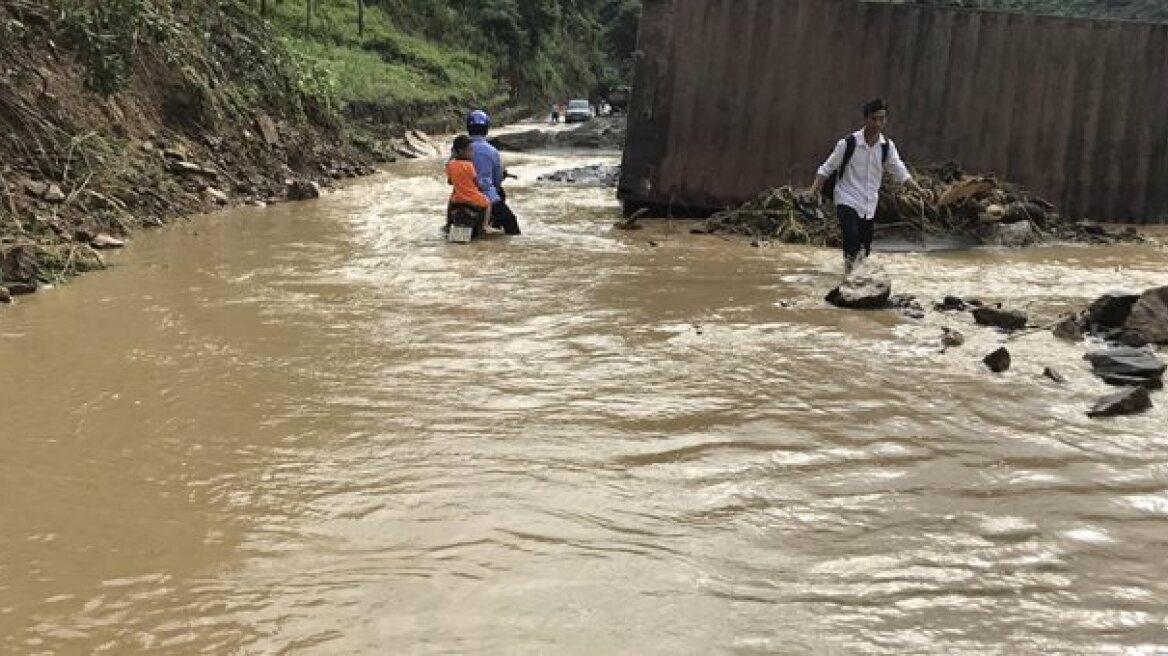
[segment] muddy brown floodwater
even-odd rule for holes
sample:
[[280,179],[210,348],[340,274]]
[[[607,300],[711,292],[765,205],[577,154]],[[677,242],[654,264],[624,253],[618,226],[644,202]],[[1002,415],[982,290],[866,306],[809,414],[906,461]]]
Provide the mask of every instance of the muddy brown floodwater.
[[[616,156],[512,156],[522,180],[511,189],[527,233],[522,239],[448,247],[435,230],[447,190],[438,162],[407,162],[320,201],[231,211],[140,236],[110,269],[0,310],[0,652],[18,654],[941,654],[1168,653],[1168,397],[1141,417],[1096,422],[1084,416],[1088,402],[1108,390],[1085,369],[1082,346],[1059,343],[1044,332],[1013,339],[1014,370],[995,377],[979,361],[1004,339],[956,313],[912,321],[895,314],[831,310],[820,299],[841,268],[835,251],[786,247],[758,248],[665,226],[629,233],[610,230],[618,209],[610,191],[534,185],[536,175]],[[1075,247],[879,255],[900,290],[931,301],[950,293],[1004,301],[1047,319],[1117,286],[1138,289],[1167,282],[1163,247]],[[936,342],[944,325],[964,331],[968,345],[941,354]],[[1049,364],[1071,379],[1061,387],[1039,376]]]

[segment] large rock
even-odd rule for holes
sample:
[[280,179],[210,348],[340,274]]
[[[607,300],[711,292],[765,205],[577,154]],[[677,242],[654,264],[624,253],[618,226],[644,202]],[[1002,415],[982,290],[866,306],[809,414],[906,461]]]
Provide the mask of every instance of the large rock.
[[1010,353],[1004,346],[987,355],[982,361],[993,373],[1002,373],[1009,370],[1012,361]]
[[972,311],[976,324],[995,327],[1008,331],[1024,329],[1028,321],[1028,315],[1023,312],[992,307],[980,307]]
[[832,290],[825,298],[827,302],[838,307],[852,309],[881,309],[887,307],[891,294],[891,285],[889,281],[868,276],[855,275],[846,279],[844,283]]
[[12,299],[10,293],[6,287],[0,286],[0,304],[4,304],[11,303]]
[[302,200],[315,199],[320,197],[320,188],[317,182],[301,180],[293,180],[288,183],[287,188],[287,196],[289,200],[298,201]]
[[1136,387],[1100,398],[1087,413],[1089,417],[1107,417],[1136,414],[1150,409],[1153,405],[1147,390],[1141,387]]
[[1085,357],[1091,363],[1094,374],[1109,383],[1120,385],[1137,385],[1154,388],[1161,384],[1164,372],[1168,367],[1152,353],[1141,349],[1126,347],[1119,347],[1088,353]]
[[1082,317],[1075,315],[1068,315],[1061,318],[1055,325],[1052,330],[1053,335],[1059,339],[1074,342],[1079,342],[1083,340],[1085,331]]
[[36,245],[27,243],[18,243],[3,251],[3,255],[0,259],[0,280],[18,282],[31,282],[35,281],[39,268]]
[[91,247],[98,250],[110,250],[123,248],[125,244],[124,240],[118,239],[106,233],[99,233],[93,237],[90,243]]
[[11,296],[16,296],[27,295],[35,293],[40,285],[35,281],[30,281],[28,282],[7,282],[3,285]]
[[1016,223],[1004,224],[998,224],[994,226],[991,239],[991,244],[1008,247],[1022,247],[1031,245],[1037,242],[1040,236],[1030,221],[1024,220]]
[[550,147],[554,140],[554,134],[540,130],[531,130],[529,131],[500,135],[490,140],[498,149],[506,151],[521,152]]
[[1139,299],[1140,295],[1121,292],[1111,292],[1101,296],[1092,303],[1087,312],[1087,323],[1093,330],[1116,328],[1124,325],[1128,318],[1134,305]]
[[1147,343],[1162,344],[1168,344],[1168,286],[1146,290],[1132,307],[1125,323],[1125,330],[1137,334]]

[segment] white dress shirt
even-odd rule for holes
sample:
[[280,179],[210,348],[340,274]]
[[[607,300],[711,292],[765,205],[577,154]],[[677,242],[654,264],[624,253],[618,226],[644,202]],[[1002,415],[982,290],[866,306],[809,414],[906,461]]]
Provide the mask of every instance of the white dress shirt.
[[[911,175],[901,159],[894,143],[882,135],[874,146],[869,146],[865,139],[863,129],[854,133],[856,148],[846,170],[840,172],[836,183],[834,201],[836,205],[846,205],[854,209],[864,219],[872,219],[876,212],[883,175],[886,170],[896,182],[902,184],[911,179]],[[818,171],[820,176],[828,177],[840,167],[846,151],[846,139],[840,139],[831,154]],[[886,161],[882,161],[884,143],[889,143],[889,154]]]

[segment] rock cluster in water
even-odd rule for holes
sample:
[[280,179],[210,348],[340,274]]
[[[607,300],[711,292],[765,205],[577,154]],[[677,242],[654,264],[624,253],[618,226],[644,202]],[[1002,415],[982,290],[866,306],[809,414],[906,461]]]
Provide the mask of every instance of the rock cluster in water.
[[[1146,290],[1142,293],[1112,292],[1101,296],[1082,312],[1062,318],[1051,330],[1057,338],[1080,341],[1089,335],[1103,345],[1085,355],[1094,375],[1102,382],[1125,389],[1102,398],[1087,411],[1090,417],[1107,417],[1144,412],[1153,405],[1149,391],[1163,389],[1163,378],[1168,367],[1150,347],[1156,345],[1168,345],[1168,286]],[[899,309],[910,318],[923,318],[924,311],[911,295],[891,295],[891,282],[879,275],[858,274],[849,276],[826,296],[826,302],[841,308],[866,310],[879,309]],[[947,296],[932,307],[939,312],[970,312],[976,324],[1010,333],[1023,330],[1029,325],[1028,313],[995,305],[988,305],[979,300]],[[983,364],[993,373],[1004,373],[1012,367],[1012,357],[1008,349],[1002,347],[984,357]],[[964,335],[946,327],[940,339],[943,348],[957,348],[965,343]],[[1042,375],[1056,383],[1067,383],[1066,376],[1047,366]]]

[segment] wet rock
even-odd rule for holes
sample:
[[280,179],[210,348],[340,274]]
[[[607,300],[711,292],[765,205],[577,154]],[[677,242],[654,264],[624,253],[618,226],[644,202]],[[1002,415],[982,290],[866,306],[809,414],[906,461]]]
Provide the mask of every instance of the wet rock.
[[304,200],[315,199],[320,197],[320,187],[315,181],[293,180],[287,184],[287,196],[289,200],[297,201]]
[[51,202],[62,202],[66,199],[66,195],[58,185],[54,184],[50,184],[47,190],[44,194],[44,200]]
[[172,161],[170,165],[170,169],[177,174],[213,178],[217,177],[217,173],[213,170],[203,167],[195,163],[183,160]]
[[855,275],[846,279],[844,283],[832,290],[825,298],[827,302],[838,307],[850,309],[881,309],[887,307],[891,294],[891,285],[889,281],[868,276]]
[[957,331],[944,326],[941,341],[942,345],[947,348],[956,348],[964,345],[966,340],[963,334]]
[[940,302],[934,304],[934,308],[938,311],[946,312],[957,311],[965,311],[970,308],[965,300],[955,296],[947,296]]
[[1052,330],[1053,335],[1057,338],[1067,341],[1076,342],[1083,341],[1085,330],[1082,317],[1077,315],[1067,315],[1060,319],[1055,325]]
[[10,293],[6,287],[0,286],[0,304],[6,304],[11,303],[12,299]]
[[11,296],[17,296],[33,294],[38,290],[38,283],[34,281],[24,282],[17,282],[13,281],[4,283],[4,286]]
[[24,187],[27,194],[37,198],[43,198],[45,194],[49,189],[49,185],[46,183],[38,181],[25,181]]
[[213,187],[207,187],[203,192],[204,197],[209,201],[221,205],[225,205],[229,203],[230,198],[226,193]]
[[1046,367],[1043,372],[1043,376],[1058,384],[1064,384],[1068,382],[1064,375],[1060,372],[1052,367]]
[[1134,387],[1127,390],[1100,398],[1087,413],[1089,417],[1098,418],[1137,414],[1149,410],[1153,405],[1148,390],[1141,387]]
[[1015,223],[994,225],[991,235],[990,243],[1001,246],[1010,247],[1024,247],[1036,243],[1039,239],[1039,234],[1030,221],[1023,220]]
[[921,320],[926,317],[926,312],[920,308],[907,308],[902,311],[903,316],[910,319]]
[[28,243],[18,243],[4,250],[2,260],[0,260],[0,279],[7,281],[20,282],[31,282],[35,280],[39,271],[39,266],[36,246]]
[[1151,390],[1158,390],[1164,387],[1162,378],[1145,378],[1137,376],[1118,374],[1106,374],[1100,376],[1100,379],[1107,384],[1120,387],[1141,387]]
[[1089,353],[1084,357],[1091,363],[1094,374],[1107,382],[1124,385],[1128,384],[1155,385],[1162,382],[1163,374],[1168,367],[1151,352],[1131,347],[1118,347]]
[[980,325],[996,327],[1006,331],[1013,331],[1025,328],[1028,321],[1028,315],[1024,312],[984,306],[976,308],[973,313],[974,320]]
[[1140,295],[1121,292],[1111,292],[1101,296],[1093,302],[1087,311],[1087,323],[1094,331],[1103,328],[1116,328],[1124,325],[1128,318],[1136,302],[1140,299]]
[[1113,334],[1112,339],[1116,342],[1123,345],[1137,348],[1146,346],[1150,343],[1148,341],[1141,332],[1128,329],[1121,329]]
[[124,248],[125,242],[105,233],[99,233],[90,242],[91,247],[98,250],[110,250]]
[[539,130],[532,130],[496,136],[490,141],[500,150],[516,152],[524,152],[548,147],[552,145],[554,138],[552,133]]
[[1125,329],[1139,335],[1146,343],[1161,344],[1168,344],[1168,286],[1146,290],[1132,307],[1124,325]]
[[982,361],[993,373],[1002,373],[1010,369],[1012,361],[1010,353],[1004,346],[987,355]]

